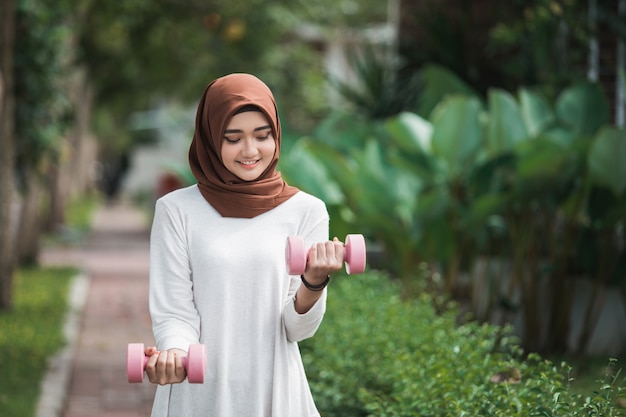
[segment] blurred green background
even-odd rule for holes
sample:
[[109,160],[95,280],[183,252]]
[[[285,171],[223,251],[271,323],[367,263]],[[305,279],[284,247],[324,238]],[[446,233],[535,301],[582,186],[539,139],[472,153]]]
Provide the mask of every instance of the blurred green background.
[[193,182],[185,160],[199,94],[211,79],[230,72],[253,72],[271,85],[280,107],[285,136],[280,168],[289,182],[324,199],[332,213],[332,233],[363,232],[371,243],[373,265],[402,280],[408,296],[413,292],[415,271],[426,263],[432,272],[429,287],[464,302],[479,320],[516,323],[528,350],[585,353],[607,305],[618,322],[617,341],[596,350],[619,354],[625,347],[626,252],[624,225],[626,209],[626,158],[623,77],[625,20],[618,1],[514,1],[510,2],[424,1],[217,1],[131,0],[123,2],[21,0],[4,3],[2,143],[2,248],[2,308],[11,306],[11,270],[16,265],[36,261],[42,234],[62,228],[70,201],[95,191],[110,200],[126,196],[151,206],[155,198],[170,189]]
[[265,81],[275,93],[285,133],[280,168],[287,181],[325,200],[331,214],[331,234],[364,233],[368,241],[370,266],[386,272],[400,285],[402,297],[410,301],[426,291],[436,299],[454,300],[476,322],[513,326],[525,351],[546,354],[623,356],[626,349],[626,186],[625,75],[626,5],[624,0],[475,0],[392,0],[377,2],[350,0],[210,0],[128,0],[120,3],[88,0],[4,0],[0,10],[0,310],[12,310],[15,268],[36,262],[44,235],[67,230],[67,210],[75,201],[96,195],[109,202],[129,198],[150,210],[156,198],[170,190],[193,182],[185,160],[199,97],[208,81],[230,72],[252,72]]

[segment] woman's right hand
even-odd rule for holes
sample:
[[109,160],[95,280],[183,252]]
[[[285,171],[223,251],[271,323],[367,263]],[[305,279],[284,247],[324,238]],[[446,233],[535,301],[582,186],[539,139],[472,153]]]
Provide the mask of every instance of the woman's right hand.
[[146,347],[144,353],[149,359],[146,365],[145,370],[150,382],[162,385],[178,383],[182,382],[186,377],[186,372],[183,363],[183,357],[188,356],[186,351],[179,349],[170,349],[166,351],[158,351],[156,347]]

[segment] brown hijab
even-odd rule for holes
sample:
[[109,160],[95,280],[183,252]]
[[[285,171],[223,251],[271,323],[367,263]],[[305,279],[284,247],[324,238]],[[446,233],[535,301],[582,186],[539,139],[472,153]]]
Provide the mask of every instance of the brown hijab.
[[[297,188],[287,185],[276,168],[280,152],[281,136],[280,122],[275,101],[271,90],[258,78],[249,74],[230,74],[212,81],[206,88],[198,106],[194,136],[189,151],[189,161],[192,172],[198,182],[199,189],[204,198],[224,217],[252,218],[276,207],[298,192]],[[254,181],[245,181],[230,172],[222,163],[221,150],[225,130],[231,118],[237,111],[247,105],[254,105],[264,113],[271,125],[276,143],[276,149],[273,160],[264,173]]]

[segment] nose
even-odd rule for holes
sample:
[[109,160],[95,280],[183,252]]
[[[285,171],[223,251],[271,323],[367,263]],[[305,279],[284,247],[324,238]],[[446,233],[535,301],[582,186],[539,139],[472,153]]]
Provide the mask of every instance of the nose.
[[247,157],[253,157],[257,155],[257,151],[256,142],[254,138],[247,137],[243,142],[242,155],[242,156]]

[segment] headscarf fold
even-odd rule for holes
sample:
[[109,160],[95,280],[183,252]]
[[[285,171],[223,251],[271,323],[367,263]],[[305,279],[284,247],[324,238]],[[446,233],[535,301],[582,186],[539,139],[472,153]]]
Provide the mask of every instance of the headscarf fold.
[[[212,81],[206,88],[198,106],[194,135],[189,152],[189,163],[202,195],[223,217],[253,218],[274,208],[287,200],[300,190],[288,185],[276,169],[280,152],[281,138],[281,128],[276,104],[271,90],[258,78],[249,74],[230,74]],[[221,151],[225,130],[231,118],[238,110],[247,105],[257,106],[265,115],[271,126],[276,145],[276,149],[272,162],[257,180],[249,181],[242,180],[228,170],[222,162]]]

